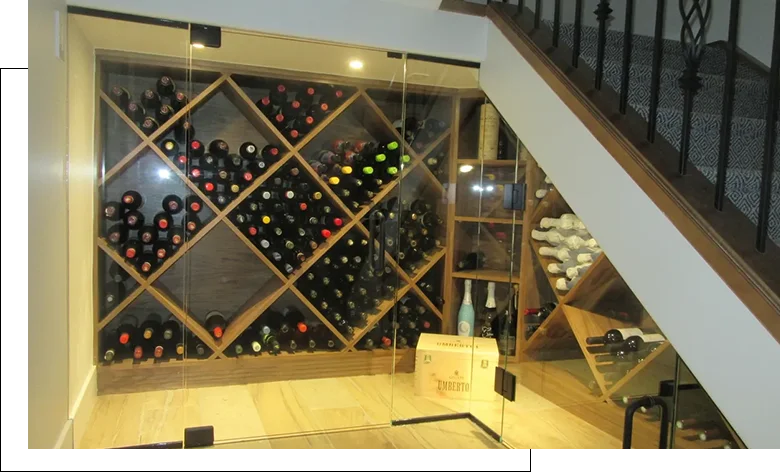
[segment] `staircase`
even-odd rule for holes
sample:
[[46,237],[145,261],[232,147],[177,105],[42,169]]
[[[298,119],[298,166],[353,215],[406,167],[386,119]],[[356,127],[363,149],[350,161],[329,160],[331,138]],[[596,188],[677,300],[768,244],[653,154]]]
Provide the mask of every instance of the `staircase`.
[[[768,97],[768,72],[762,72],[743,58],[739,58],[737,65],[729,170],[726,176],[726,196],[754,224],[758,224],[758,215],[764,138],[766,130],[765,120]],[[710,44],[705,50],[699,71],[702,81],[702,88],[695,97],[692,118],[690,161],[712,184],[716,183],[727,56],[725,48]],[[680,41],[664,40],[657,124],[657,132],[679,151],[683,118],[683,94],[677,82],[685,68]],[[628,104],[647,121],[649,116],[654,38],[647,36],[633,35]],[[608,30],[606,34],[604,71],[604,82],[618,94],[621,85],[624,32]],[[769,237],[776,245],[780,245],[780,140],[776,140],[769,223]],[[597,60],[598,27],[582,27],[580,59],[595,71]],[[573,47],[573,24],[561,24],[561,39],[567,46]],[[552,21],[544,21],[549,28],[553,28]],[[776,133],[780,132],[780,123],[775,125]]]
[[[745,60],[736,61],[734,113],[722,114],[727,52],[716,45],[706,46],[698,72],[702,87],[695,96],[690,115],[685,111],[684,94],[677,81],[686,69],[679,42],[662,40],[655,133],[648,133],[655,39],[633,35],[626,111],[618,111],[623,73],[623,33],[607,31],[600,39],[597,28],[582,27],[578,68],[573,65],[573,25],[547,23],[527,8],[520,15],[516,6],[493,2],[485,9],[488,20],[487,56],[480,70],[480,85],[532,155],[602,245],[618,271],[644,305],[748,447],[780,447],[775,431],[780,421],[780,410],[770,405],[768,398],[780,398],[780,376],[769,367],[780,363],[780,197],[780,146],[774,141],[774,171],[764,165],[767,104],[772,102],[772,81]],[[721,139],[721,120],[731,117],[731,140],[723,190],[726,198],[721,209],[714,205]],[[765,247],[758,249],[760,184],[764,174],[772,178],[763,194],[768,216]],[[687,173],[678,170],[685,115],[691,122]],[[604,44],[603,87],[595,87],[599,40]],[[750,391],[758,391],[767,401],[747,399]],[[677,10],[677,2],[668,1],[668,8]]]

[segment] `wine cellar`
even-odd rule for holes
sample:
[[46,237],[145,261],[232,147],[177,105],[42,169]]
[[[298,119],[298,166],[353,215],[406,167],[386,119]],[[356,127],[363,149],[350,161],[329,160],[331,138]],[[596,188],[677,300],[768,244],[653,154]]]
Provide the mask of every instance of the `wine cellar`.
[[[467,285],[481,316],[472,321],[470,336],[496,338],[502,368],[521,370],[519,384],[618,438],[626,400],[649,392],[670,375],[675,352],[662,337],[632,351],[618,354],[597,340],[615,328],[661,332],[584,227],[529,153],[478,89],[438,88],[264,68],[194,61],[177,69],[170,61],[143,54],[103,51],[97,54],[96,147],[99,165],[95,284],[95,352],[98,393],[108,394],[281,381],[415,372],[415,347],[421,333],[459,334],[459,311]],[[635,441],[645,447],[658,440],[658,419],[639,420]],[[508,209],[504,199],[506,185],[526,183],[525,210]],[[486,128],[492,126],[499,138],[495,150],[482,140]],[[707,446],[731,444],[733,439],[718,437]],[[694,440],[679,439],[680,447],[697,447]],[[558,251],[571,247],[574,260]],[[559,367],[574,361],[584,368]]]
[[[473,91],[463,94],[410,88],[407,109],[410,113],[416,99],[437,114],[436,127],[396,152],[396,169],[385,168],[383,177],[362,202],[345,198],[328,169],[319,170],[308,160],[335,140],[397,145],[403,141],[393,122],[401,117],[401,91],[368,82],[338,82],[315,75],[269,70],[216,71],[205,68],[193,71],[190,90],[181,88],[167,100],[153,93],[156,81],[185,84],[185,71],[147,57],[108,52],[98,58],[97,146],[103,171],[99,172],[100,230],[97,247],[102,259],[95,277],[99,299],[96,326],[99,392],[108,393],[181,387],[184,365],[190,386],[391,372],[392,361],[397,371],[414,371],[412,339],[399,344],[395,357],[386,340],[374,350],[365,336],[387,321],[397,301],[403,301],[427,318],[419,320],[427,332],[447,332],[451,322],[442,314],[452,310],[446,292],[451,281],[445,274],[455,255],[447,250],[445,235],[453,233],[445,192],[456,159],[448,157],[459,147],[459,117],[473,112],[483,99]],[[306,198],[289,200],[303,216],[308,206],[314,210],[316,234],[294,260],[271,260],[280,253],[258,243],[257,231],[269,231],[259,221],[283,219],[290,206],[252,221],[249,207],[267,197],[284,199],[292,176]],[[351,265],[359,271],[375,271],[383,285],[358,323],[345,323],[342,316],[325,316],[328,301],[318,298],[312,280],[321,283],[343,254],[354,255],[353,244],[363,245]],[[400,220],[412,214],[398,204],[413,201],[437,219],[424,245],[407,252],[384,245],[385,239],[371,238],[386,230],[369,218],[371,211],[392,204]],[[318,332],[319,339],[297,349],[277,344],[271,351],[240,346],[248,329],[258,331],[257,324],[288,308]],[[172,317],[164,345],[130,348],[133,342],[116,343],[123,333],[144,328],[149,313],[157,314],[150,323],[163,330],[167,312]],[[294,104],[322,108],[299,138],[272,121]],[[318,101],[301,97],[280,104],[275,116],[259,110],[278,83],[294,91],[320,88]],[[209,324],[213,311],[223,317],[218,336]],[[226,168],[237,177],[232,182],[218,171]],[[209,156],[224,159],[221,168]],[[143,114],[144,106],[158,112]],[[409,252],[416,260],[401,259]]]

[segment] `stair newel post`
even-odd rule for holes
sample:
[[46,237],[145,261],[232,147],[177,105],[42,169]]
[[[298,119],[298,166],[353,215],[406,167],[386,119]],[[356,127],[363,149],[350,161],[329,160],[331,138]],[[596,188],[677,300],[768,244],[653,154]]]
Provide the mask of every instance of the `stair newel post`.
[[595,83],[594,85],[597,90],[601,90],[603,79],[603,74],[605,55],[606,34],[607,26],[607,21],[613,11],[610,7],[610,0],[601,0],[594,12],[597,18],[599,24],[598,29],[597,60],[595,75]]
[[685,68],[678,82],[684,95],[683,119],[681,136],[679,166],[678,170],[681,175],[687,174],[687,164],[689,152],[692,114],[694,97],[702,85],[698,72],[706,46],[705,33],[711,10],[711,4],[709,0],[679,0],[679,9],[684,21],[681,30],[681,45],[685,64]]

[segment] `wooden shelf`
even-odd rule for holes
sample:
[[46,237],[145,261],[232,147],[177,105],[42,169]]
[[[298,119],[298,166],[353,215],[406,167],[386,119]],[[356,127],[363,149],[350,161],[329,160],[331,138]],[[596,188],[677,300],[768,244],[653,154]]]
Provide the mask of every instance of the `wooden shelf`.
[[497,167],[507,168],[524,167],[525,163],[521,161],[519,163],[514,160],[490,160],[468,159],[458,159],[457,162],[458,165],[471,165],[475,168],[479,168],[481,166],[494,168]]
[[[483,281],[491,281],[503,283],[510,283],[510,275],[508,270],[482,269],[476,270],[452,272],[452,278],[469,279]],[[519,284],[520,277],[520,273],[515,273],[512,277],[511,284]]]
[[522,225],[522,218],[515,220],[511,218],[478,217],[464,216],[455,216],[453,221],[460,222],[480,223],[493,224],[501,224],[510,225],[514,224],[520,226]]

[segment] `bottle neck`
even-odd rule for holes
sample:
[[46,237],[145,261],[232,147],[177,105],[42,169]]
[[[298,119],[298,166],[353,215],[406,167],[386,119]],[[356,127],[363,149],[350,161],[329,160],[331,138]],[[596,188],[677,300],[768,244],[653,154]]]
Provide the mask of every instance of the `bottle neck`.
[[466,280],[464,284],[464,295],[462,304],[465,305],[470,305],[472,304],[471,293],[471,289],[472,281],[470,280]]
[[496,308],[495,291],[496,286],[495,282],[488,282],[488,289],[487,298],[485,303],[485,307],[491,309]]

